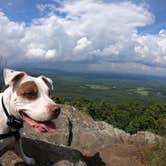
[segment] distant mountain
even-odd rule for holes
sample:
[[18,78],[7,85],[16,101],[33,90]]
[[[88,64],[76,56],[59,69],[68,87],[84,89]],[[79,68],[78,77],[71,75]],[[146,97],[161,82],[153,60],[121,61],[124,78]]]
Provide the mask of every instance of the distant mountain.
[[72,70],[74,69],[68,70],[62,67],[62,69],[59,69],[57,65],[55,68],[55,65],[51,64],[50,65],[50,66],[43,64],[39,65],[31,64],[20,64],[18,65],[11,65],[10,67],[13,69],[17,70],[21,70],[25,71],[30,74],[35,76],[36,75],[46,75],[50,77],[61,76],[69,76],[67,75],[74,76],[78,76],[94,78],[109,78],[122,79],[147,80],[166,80],[166,77],[164,76],[153,75],[147,74],[134,73],[116,72],[104,72],[94,71],[78,70]]

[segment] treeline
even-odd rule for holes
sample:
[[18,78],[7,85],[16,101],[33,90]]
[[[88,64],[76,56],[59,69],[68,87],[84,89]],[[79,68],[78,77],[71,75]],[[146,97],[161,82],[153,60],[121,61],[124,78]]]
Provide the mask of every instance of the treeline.
[[93,120],[101,120],[111,124],[115,127],[117,127],[126,131],[132,134],[136,132],[142,130],[140,131],[148,130],[156,133],[162,135],[166,135],[166,103],[162,103],[150,102],[149,103],[137,102],[127,103],[123,104],[113,105],[107,102],[103,101],[97,102],[99,101],[92,101],[82,97],[75,99],[71,101],[65,101],[65,99],[61,99],[54,96],[54,100],[58,103],[65,103],[70,104],[74,106],[80,110],[80,111],[85,112],[92,116]]

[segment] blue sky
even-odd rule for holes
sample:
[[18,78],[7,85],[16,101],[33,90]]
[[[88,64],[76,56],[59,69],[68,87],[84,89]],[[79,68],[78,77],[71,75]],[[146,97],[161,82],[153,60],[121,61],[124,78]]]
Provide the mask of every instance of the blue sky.
[[148,0],[144,1],[148,4],[149,4],[150,11],[152,12],[155,17],[155,23],[149,26],[142,28],[141,28],[140,32],[142,29],[142,32],[153,33],[157,33],[157,32],[161,30],[159,29],[164,29],[166,26],[166,1],[164,0]]
[[37,18],[44,16],[47,12],[42,13],[38,11],[38,9],[36,7],[37,4],[46,4],[51,3],[57,6],[59,6],[59,3],[56,2],[51,0],[13,0],[9,0],[3,1],[5,0],[0,0],[0,5],[3,12],[12,20],[20,22],[26,22],[28,23],[32,21],[32,19]]
[[[47,11],[43,13],[39,12],[37,8],[36,7],[37,4],[46,4],[50,3],[56,5],[58,8],[59,4],[59,3],[55,1],[49,0],[13,0],[0,0],[0,7],[2,10],[11,20],[21,22],[26,22],[28,23],[32,21],[32,19],[37,18],[39,18],[43,16],[47,13]],[[156,33],[161,29],[165,28],[166,26],[166,1],[164,0],[135,0],[132,2],[138,3],[142,2],[147,4],[148,6],[149,4],[149,9],[153,14],[155,17],[155,23],[146,27],[143,27],[139,29],[140,32],[145,33]],[[107,0],[105,1],[109,3],[112,2],[117,2],[121,0]]]
[[[17,64],[23,61],[40,63],[41,62],[49,65],[49,63],[61,64],[65,65],[66,70],[68,65],[70,69],[73,64],[72,70],[77,70],[80,65],[80,70],[99,71],[121,71],[165,75],[166,71],[166,0],[133,0],[129,1],[123,0],[62,0],[64,1],[56,0],[0,0],[0,32],[2,35],[0,36],[1,50],[0,56],[5,56],[9,64]],[[56,65],[60,68],[61,68],[61,65]]]

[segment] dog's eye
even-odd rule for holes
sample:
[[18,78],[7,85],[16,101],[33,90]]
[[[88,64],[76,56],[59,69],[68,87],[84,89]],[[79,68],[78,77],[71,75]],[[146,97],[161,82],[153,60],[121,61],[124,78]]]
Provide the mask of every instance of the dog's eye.
[[27,91],[22,94],[27,95],[34,95],[36,93],[32,91]]
[[33,99],[37,97],[37,92],[32,90],[28,90],[26,91],[22,94],[24,97],[25,97],[29,99]]

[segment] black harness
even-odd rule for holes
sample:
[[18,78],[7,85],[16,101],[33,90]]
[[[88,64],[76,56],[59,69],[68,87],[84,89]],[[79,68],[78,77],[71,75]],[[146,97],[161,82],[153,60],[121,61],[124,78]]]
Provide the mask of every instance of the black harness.
[[3,139],[13,136],[14,136],[16,140],[19,140],[20,136],[19,130],[23,127],[23,121],[22,119],[18,119],[14,116],[13,115],[9,115],[9,114],[4,104],[3,97],[2,95],[1,101],[3,109],[7,117],[7,124],[11,129],[11,131],[7,133],[3,134],[0,134],[0,140]]

